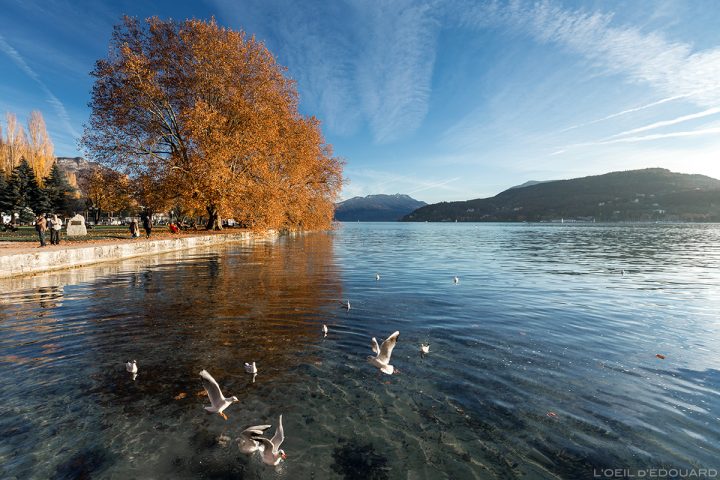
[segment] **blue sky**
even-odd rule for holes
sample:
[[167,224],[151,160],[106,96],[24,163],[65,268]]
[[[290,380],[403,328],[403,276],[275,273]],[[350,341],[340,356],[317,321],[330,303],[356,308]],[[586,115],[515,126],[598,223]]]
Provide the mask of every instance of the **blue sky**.
[[675,171],[720,177],[720,3],[713,0],[593,1],[582,2],[542,1],[321,1],[259,0],[135,1],[3,0],[0,6],[0,112],[14,111],[23,122],[32,109],[42,110],[59,156],[80,155],[76,141],[89,115],[87,104],[92,83],[89,73],[97,59],[105,56],[111,30],[123,14],[140,17],[207,18],[214,15],[220,24],[257,35],[298,83],[302,112],[320,117],[327,140],[346,161],[344,198],[375,193],[406,193],[428,202],[486,197],[524,181],[568,178],[644,167],[664,167]]

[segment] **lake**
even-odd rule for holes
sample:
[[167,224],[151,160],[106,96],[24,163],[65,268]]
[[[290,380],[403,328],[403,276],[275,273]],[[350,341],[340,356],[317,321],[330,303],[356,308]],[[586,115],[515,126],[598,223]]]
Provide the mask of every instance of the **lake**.
[[[681,474],[720,466],[720,225],[636,224],[464,224],[343,223],[333,232],[283,236],[279,240],[181,252],[0,282],[0,478],[251,478],[324,479],[623,478],[657,469]],[[249,425],[276,423],[282,413],[287,460],[275,469],[239,452],[235,439]],[[227,408],[228,421],[203,410],[208,403],[198,372],[209,370],[227,395],[241,400]],[[391,359],[397,373],[386,376],[367,362],[371,336],[381,341],[397,329],[401,333]],[[123,363],[136,358],[140,370],[134,382]],[[254,379],[243,370],[245,361],[257,361],[258,374]],[[419,344],[430,342],[430,354],[421,356]]]

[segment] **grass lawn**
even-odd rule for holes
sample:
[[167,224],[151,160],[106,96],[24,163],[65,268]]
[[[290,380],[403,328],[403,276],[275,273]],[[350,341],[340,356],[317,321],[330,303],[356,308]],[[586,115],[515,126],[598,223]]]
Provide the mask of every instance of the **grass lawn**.
[[[61,241],[65,241],[74,243],[97,240],[112,239],[130,239],[129,226],[104,226],[96,226],[89,230],[87,236],[78,236],[68,237],[65,233],[65,228],[61,232]],[[4,232],[0,231],[0,241],[5,242],[30,242],[39,241],[37,233],[34,226],[20,226],[17,232]],[[45,235],[48,243],[50,238],[50,233],[48,230]],[[168,227],[157,227],[159,231],[165,231]]]

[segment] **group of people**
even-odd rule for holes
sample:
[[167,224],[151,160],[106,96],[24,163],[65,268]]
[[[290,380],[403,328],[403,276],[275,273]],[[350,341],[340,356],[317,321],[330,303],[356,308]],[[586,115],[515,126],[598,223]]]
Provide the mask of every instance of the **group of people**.
[[[141,214],[141,220],[146,234],[146,238],[150,238],[152,230],[152,217],[150,213],[145,209]],[[140,231],[138,222],[134,217],[130,223],[129,230],[132,238],[136,238],[140,237]]]
[[[152,216],[148,211],[144,211],[140,214],[142,224],[146,234],[146,238],[150,238],[152,230]],[[194,222],[190,226],[183,223],[177,223],[171,222],[167,225],[171,233],[178,233],[182,230],[185,230],[191,228],[197,229]],[[140,229],[139,222],[133,218],[130,223],[129,230],[132,238],[136,238],[140,237]]]
[[[39,237],[41,247],[46,246],[46,232],[50,230],[50,243],[57,246],[60,242],[60,234],[63,224],[63,220],[55,214],[51,215],[47,215],[43,213],[36,218],[35,227]],[[150,238],[152,230],[152,217],[149,211],[143,211],[140,216],[143,228],[145,230],[146,238]],[[141,237],[139,223],[135,218],[130,222],[129,229],[132,238],[136,238]],[[180,226],[172,222],[169,226],[171,233],[178,233],[180,230]]]
[[63,220],[55,214],[51,216],[43,213],[36,218],[35,227],[38,234],[41,248],[46,246],[46,240],[45,236],[47,231],[50,230],[50,243],[57,246],[60,242],[60,234],[63,224]]

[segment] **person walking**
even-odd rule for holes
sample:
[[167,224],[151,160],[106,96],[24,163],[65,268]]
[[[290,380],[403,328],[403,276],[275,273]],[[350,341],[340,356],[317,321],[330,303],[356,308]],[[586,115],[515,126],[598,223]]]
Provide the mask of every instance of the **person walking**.
[[60,236],[61,230],[63,223],[62,219],[55,214],[51,217],[50,224],[50,230],[51,244],[55,245],[59,245],[60,241]]
[[141,217],[146,234],[146,238],[150,238],[151,234],[152,226],[152,222],[151,215],[147,209],[142,212]]
[[41,248],[46,246],[45,233],[47,229],[47,221],[43,213],[36,218],[36,222],[35,227],[39,237],[40,244]]

